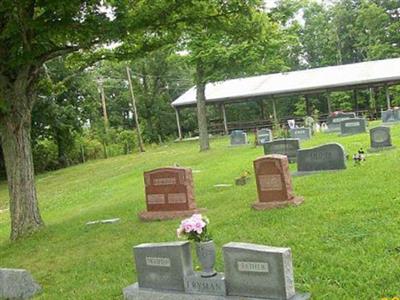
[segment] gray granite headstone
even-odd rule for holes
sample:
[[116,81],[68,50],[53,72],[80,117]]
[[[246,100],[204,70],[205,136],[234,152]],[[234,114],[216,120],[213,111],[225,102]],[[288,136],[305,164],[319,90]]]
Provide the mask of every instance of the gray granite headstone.
[[338,170],[346,168],[345,159],[345,152],[343,146],[337,143],[332,143],[306,149],[299,149],[297,153],[297,166],[298,172],[322,171],[323,170]]
[[297,150],[301,148],[300,147],[299,139],[289,138],[285,139],[278,139],[273,141],[267,142],[263,145],[264,147],[264,153],[265,155],[274,154],[279,154],[286,155],[288,158],[289,162],[295,162],[296,160],[297,154]]
[[385,111],[383,111],[382,110],[381,115],[382,121],[383,123],[400,122],[400,109],[389,109]]
[[377,148],[392,147],[391,136],[389,127],[388,127],[381,126],[370,129],[370,135],[371,147],[373,148]]
[[304,127],[302,128],[296,128],[290,129],[290,136],[293,138],[297,138],[301,140],[307,140],[311,138],[311,128],[308,128]]
[[234,130],[231,132],[230,139],[231,146],[243,145],[247,144],[247,135],[244,131],[240,130]]
[[29,272],[23,269],[14,269],[0,268],[0,299],[28,299],[33,297],[37,293],[42,289],[34,280]]
[[244,243],[231,242],[223,246],[223,252],[225,267],[225,280],[228,295],[272,299],[290,299],[295,296],[294,280],[293,275],[291,250],[288,248],[280,248]]
[[362,133],[366,132],[366,120],[362,118],[353,118],[355,119],[350,119],[344,120],[340,122],[340,131],[341,135],[350,135],[355,134]]
[[189,242],[185,241],[186,242],[176,242],[156,243],[142,244],[134,247],[134,254],[139,287],[161,290],[185,291],[184,280],[185,276],[193,275],[193,271],[192,260]]
[[257,142],[260,146],[261,145],[272,140],[273,138],[272,132],[270,129],[266,128],[262,128],[262,129],[257,130]]
[[186,293],[193,294],[213,295],[222,296],[226,295],[225,279],[223,273],[219,273],[215,276],[206,278],[202,277],[198,271],[193,275],[185,277],[185,289]]
[[354,112],[345,113],[341,112],[338,113],[329,115],[327,119],[328,132],[331,132],[340,131],[340,122],[344,120],[355,118],[356,118],[356,116]]

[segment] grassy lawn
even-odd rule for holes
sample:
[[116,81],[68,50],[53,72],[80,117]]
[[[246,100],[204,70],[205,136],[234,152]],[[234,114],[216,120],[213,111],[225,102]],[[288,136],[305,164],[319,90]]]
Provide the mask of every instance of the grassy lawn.
[[[27,268],[43,287],[43,292],[35,299],[122,299],[122,288],[134,282],[136,277],[132,254],[132,246],[145,242],[174,241],[179,220],[145,223],[138,221],[137,213],[145,209],[143,171],[176,163],[198,170],[194,175],[197,206],[207,208],[207,215],[211,221],[211,230],[218,248],[217,269],[223,271],[221,245],[233,241],[290,247],[293,253],[296,289],[311,292],[314,299],[378,299],[385,297],[400,296],[400,192],[399,185],[400,163],[400,126],[392,127],[392,141],[398,148],[368,156],[365,164],[355,167],[350,160],[346,171],[293,178],[295,193],[306,198],[302,206],[268,211],[254,211],[249,207],[257,198],[254,177],[247,186],[215,188],[213,184],[230,183],[246,169],[253,174],[252,161],[263,154],[262,148],[246,147],[234,148],[228,147],[228,138],[216,138],[211,141],[212,151],[199,154],[196,142],[171,144],[150,149],[145,153],[89,162],[85,164],[37,176],[37,187],[42,215],[47,227],[37,234],[16,243],[9,243],[9,217],[7,212],[0,213],[0,267]],[[303,148],[329,142],[340,142],[349,154],[354,154],[359,147],[369,148],[369,134],[365,134],[339,138],[337,134],[319,134],[309,141],[301,143]],[[120,224],[85,226],[87,221],[119,217]],[[3,182],[0,186],[0,210],[8,206],[7,186]]]

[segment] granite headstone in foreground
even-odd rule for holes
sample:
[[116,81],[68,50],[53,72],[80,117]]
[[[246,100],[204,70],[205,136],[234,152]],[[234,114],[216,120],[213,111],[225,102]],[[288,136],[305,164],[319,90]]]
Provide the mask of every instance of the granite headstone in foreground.
[[14,269],[0,268],[0,299],[28,299],[33,297],[37,293],[42,289],[34,280],[29,272],[23,269]]
[[194,274],[193,269],[189,242],[185,241],[181,242],[151,243],[138,245],[133,248],[134,252],[138,282],[138,286],[141,288],[160,290],[185,291],[184,278]]
[[366,120],[362,118],[353,118],[355,119],[350,119],[344,120],[340,122],[340,134],[343,135],[349,135],[362,133],[366,132]]
[[263,128],[258,130],[257,131],[257,144],[260,145],[265,144],[265,143],[270,141],[273,139],[273,135],[271,130],[267,128]]
[[290,248],[280,248],[253,244],[232,242],[223,246],[223,254],[225,266],[225,279],[228,296],[233,296],[250,297],[272,299],[291,299],[296,295],[294,283],[291,252]]
[[392,147],[391,136],[389,127],[381,126],[370,129],[370,134],[371,148],[383,148]]
[[291,138],[288,138],[284,139],[277,139],[273,141],[267,142],[263,145],[264,147],[264,153],[265,155],[274,154],[278,154],[285,155],[288,157],[288,161],[291,162],[295,162],[297,157],[297,150],[301,148],[300,147],[299,139]]
[[290,129],[290,134],[291,138],[297,138],[300,140],[307,140],[311,138],[311,128],[301,127],[303,128],[294,128]]
[[300,149],[297,153],[297,168],[298,172],[310,172],[314,171],[335,170],[346,169],[345,158],[345,152],[343,146],[337,143],[332,143],[306,149]]
[[240,130],[235,130],[231,132],[230,138],[230,142],[231,146],[247,145],[247,135],[244,131]]

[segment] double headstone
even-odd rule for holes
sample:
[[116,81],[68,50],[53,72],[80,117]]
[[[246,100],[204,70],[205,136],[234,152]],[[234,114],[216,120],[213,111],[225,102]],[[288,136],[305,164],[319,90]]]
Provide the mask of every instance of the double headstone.
[[328,128],[327,132],[333,132],[340,131],[340,122],[344,120],[357,118],[354,112],[345,113],[343,112],[337,112],[339,113],[331,114],[327,119],[327,124]]
[[305,172],[335,170],[346,169],[345,158],[345,152],[343,146],[337,143],[332,143],[306,149],[300,149],[297,153],[297,168],[298,172]]
[[188,168],[167,167],[169,168],[161,168],[150,171],[144,173],[145,190],[146,198],[147,211],[140,213],[139,216],[142,220],[158,220],[176,218],[193,215],[191,214],[199,212],[203,209],[197,209],[194,196],[194,188],[193,183],[192,170]]
[[276,154],[286,155],[288,158],[289,162],[295,162],[296,160],[297,154],[297,150],[301,148],[300,147],[299,139],[289,138],[285,138],[287,139],[278,139],[273,141],[267,142],[264,145],[264,153],[265,155]]
[[30,299],[41,290],[41,287],[35,282],[30,273],[23,269],[14,269],[0,268],[0,299]]
[[385,111],[382,111],[381,114],[382,121],[383,123],[387,123],[400,122],[400,109],[396,108],[398,109],[389,109]]
[[370,129],[370,137],[371,147],[370,151],[377,151],[392,148],[392,146],[390,128],[384,126],[380,126]]
[[138,282],[124,289],[123,293],[126,300],[188,300],[195,299],[199,300],[248,299],[304,300],[309,298],[310,294],[297,294],[295,290],[291,252],[290,248],[283,248],[252,244],[231,242],[223,246],[223,252],[225,272],[209,278],[197,277],[192,267],[192,257],[188,242],[170,242],[172,243],[144,244],[134,247],[134,253]]
[[260,145],[264,144],[267,142],[271,141],[273,138],[272,132],[270,129],[266,128],[262,128],[262,129],[257,130],[257,144]]
[[305,127],[301,127],[303,128],[296,128],[290,129],[290,134],[291,138],[297,138],[300,140],[307,140],[311,138],[312,132],[311,133],[311,128]]
[[247,134],[243,131],[241,130],[235,130],[231,132],[230,138],[230,142],[231,146],[235,146],[246,145],[248,142],[247,138]]
[[362,118],[353,118],[355,119],[350,119],[344,120],[340,122],[340,131],[341,135],[350,135],[362,133],[366,132],[366,120]]
[[269,209],[291,205],[300,205],[303,201],[303,197],[295,197],[292,187],[291,174],[290,176],[287,156],[282,155],[267,155],[258,159],[253,162],[256,179],[258,197],[258,201],[251,206],[258,210]]

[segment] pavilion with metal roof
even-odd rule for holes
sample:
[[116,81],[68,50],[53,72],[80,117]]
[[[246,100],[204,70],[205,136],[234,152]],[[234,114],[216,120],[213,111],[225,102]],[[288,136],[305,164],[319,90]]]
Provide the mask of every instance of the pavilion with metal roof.
[[[277,120],[275,105],[275,101],[284,97],[296,95],[308,95],[338,91],[372,88],[385,86],[386,90],[387,105],[390,109],[390,98],[387,86],[400,84],[400,58],[389,59],[342,65],[325,67],[296,71],[263,75],[234,79],[211,83],[207,84],[205,90],[206,104],[217,104],[221,105],[225,131],[228,132],[225,108],[225,104],[263,99],[271,99],[273,106],[274,119]],[[179,137],[182,138],[181,129],[179,119],[179,109],[186,107],[196,106],[196,87],[194,86],[170,104],[176,111]],[[330,113],[329,97],[328,99],[328,109]]]

